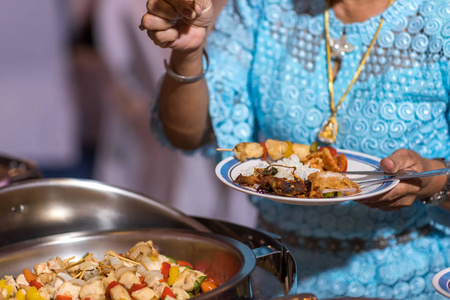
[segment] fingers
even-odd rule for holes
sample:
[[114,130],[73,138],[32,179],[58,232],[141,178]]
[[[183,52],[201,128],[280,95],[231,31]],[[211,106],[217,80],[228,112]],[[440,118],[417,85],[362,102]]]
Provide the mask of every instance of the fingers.
[[179,13],[175,10],[173,6],[166,2],[161,0],[148,0],[147,3],[147,9],[148,13],[164,19],[171,20],[175,20],[180,18]]
[[191,0],[163,0],[166,2],[174,8],[176,12],[185,17],[189,19],[193,19],[197,17],[197,16],[201,14],[202,8],[201,4],[197,1]]
[[372,208],[378,208],[385,211],[395,210],[412,205],[417,197],[417,195],[421,189],[422,185],[422,179],[414,179],[403,182],[400,182],[396,187],[382,196],[378,197],[369,198],[357,201],[362,204]]
[[167,30],[171,28],[176,24],[176,20],[172,20],[158,17],[154,15],[147,13],[142,18],[141,22],[141,26],[149,30]]
[[418,171],[422,171],[422,164],[420,161],[420,156],[415,152],[410,150],[404,149],[399,149],[386,158],[383,158],[380,162],[381,167],[385,172],[392,173],[398,172],[399,170],[410,169],[416,170]]
[[147,33],[150,38],[157,45],[164,48],[169,47],[172,42],[176,40],[179,36],[179,34],[178,30],[174,28],[170,28],[170,29],[163,31],[150,31],[150,29]]

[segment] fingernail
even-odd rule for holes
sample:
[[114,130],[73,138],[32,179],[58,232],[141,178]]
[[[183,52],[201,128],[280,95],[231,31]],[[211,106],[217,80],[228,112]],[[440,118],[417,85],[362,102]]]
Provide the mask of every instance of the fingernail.
[[183,15],[188,18],[193,19],[194,19],[196,15],[195,11],[194,11],[190,9],[184,9],[183,11]]

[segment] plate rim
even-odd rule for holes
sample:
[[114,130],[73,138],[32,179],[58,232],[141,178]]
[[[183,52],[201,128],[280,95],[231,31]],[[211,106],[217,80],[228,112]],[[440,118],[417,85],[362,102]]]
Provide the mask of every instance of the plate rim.
[[449,278],[447,280],[446,285],[446,289],[443,289],[440,285],[443,275],[450,274],[450,267],[440,271],[433,277],[432,282],[433,287],[442,295],[448,298],[450,298],[450,290],[449,286],[450,280],[450,275]]
[[[215,169],[215,173],[219,180],[226,185],[238,191],[251,195],[259,197],[267,198],[267,199],[283,203],[298,205],[322,205],[337,204],[348,201],[363,199],[365,195],[361,194],[353,196],[330,198],[311,198],[301,198],[281,196],[269,194],[261,194],[251,189],[240,186],[232,181],[230,173],[233,168],[243,163],[238,161],[233,155],[224,159],[217,164]],[[379,164],[381,159],[375,156],[351,150],[336,149],[339,153],[344,153],[349,159],[358,160],[361,162],[366,163],[367,160],[376,162],[376,164],[371,163],[373,167],[380,169]],[[399,182],[398,180],[382,183],[376,192],[370,193],[370,197],[384,193],[394,188]],[[232,163],[232,168],[225,169],[223,168]],[[223,171],[226,171],[226,177],[224,177]],[[381,186],[385,188],[380,189]],[[233,160],[237,161],[233,163]]]

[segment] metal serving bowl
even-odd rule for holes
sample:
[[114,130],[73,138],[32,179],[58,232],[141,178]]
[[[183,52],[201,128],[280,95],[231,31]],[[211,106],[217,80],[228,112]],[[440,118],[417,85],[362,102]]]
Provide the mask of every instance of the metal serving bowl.
[[16,276],[21,273],[24,268],[29,268],[40,262],[46,262],[49,258],[58,256],[64,259],[73,256],[80,260],[86,252],[94,253],[94,257],[102,259],[105,252],[110,249],[120,253],[124,253],[138,242],[152,240],[159,253],[178,259],[188,261],[207,274],[222,283],[218,288],[205,295],[197,297],[200,299],[248,299],[252,296],[250,280],[250,276],[256,265],[256,256],[247,246],[233,239],[215,234],[173,229],[148,229],[146,230],[81,233],[71,233],[41,238],[11,245],[0,250],[0,269],[3,275],[12,275]]
[[[2,214],[0,221],[0,270],[21,271],[24,265],[30,266],[55,256],[65,256],[69,251],[84,254],[88,251],[120,250],[132,248],[134,242],[148,238],[140,234],[141,230],[160,229],[177,243],[183,242],[175,247],[180,252],[172,253],[173,250],[164,248],[163,252],[179,259],[189,260],[190,256],[202,255],[213,261],[216,257],[215,253],[225,253],[226,257],[231,256],[230,270],[218,276],[224,280],[224,295],[222,299],[236,299],[228,296],[229,290],[235,296],[260,299],[269,299],[279,295],[295,293],[297,271],[295,262],[291,253],[275,236],[257,230],[226,222],[201,218],[193,218],[148,197],[91,180],[67,179],[36,179],[13,184],[0,189],[0,210]],[[188,236],[184,235],[177,236],[171,233],[182,229],[191,231]],[[206,244],[207,248],[216,250],[201,251],[199,247]],[[189,249],[197,253],[187,254],[181,250]],[[253,282],[251,292],[248,288],[249,280]],[[158,236],[158,241],[165,243],[170,243]],[[212,293],[207,296],[216,299],[216,294]],[[238,272],[231,278],[232,272]],[[256,258],[256,266],[252,263]],[[216,236],[206,236],[212,233]]]
[[0,247],[13,243],[45,236],[69,232],[86,231],[123,230],[141,228],[160,228],[164,227],[177,228],[189,228],[204,232],[210,232],[207,228],[198,222],[184,214],[147,197],[128,191],[110,186],[96,181],[71,179],[36,179],[13,184],[0,189],[0,209],[1,213],[0,228]]

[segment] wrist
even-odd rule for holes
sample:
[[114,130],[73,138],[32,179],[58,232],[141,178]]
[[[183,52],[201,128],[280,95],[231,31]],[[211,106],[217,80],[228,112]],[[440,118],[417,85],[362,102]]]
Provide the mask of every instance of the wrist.
[[[437,206],[448,200],[450,193],[450,175],[445,176],[441,176],[434,178],[430,178],[430,180],[433,180],[435,189],[434,188],[434,193],[430,196],[423,199],[422,200],[423,203],[428,205]],[[443,158],[432,159],[434,165],[432,169],[450,168],[450,161],[448,161]]]
[[185,76],[195,76],[203,72],[203,52],[204,47],[200,47],[190,51],[173,50],[168,65],[175,73]]

